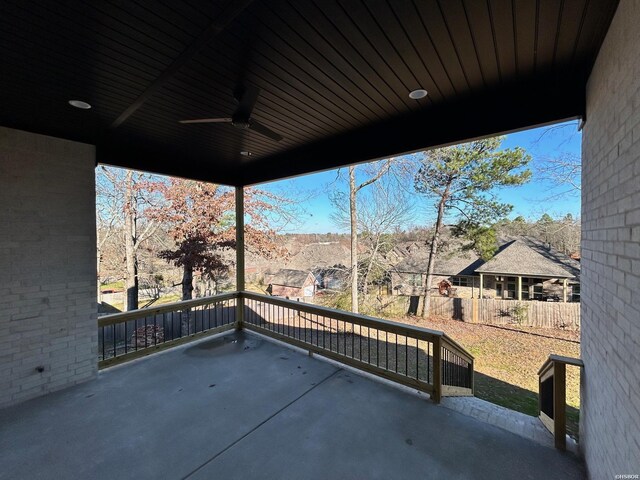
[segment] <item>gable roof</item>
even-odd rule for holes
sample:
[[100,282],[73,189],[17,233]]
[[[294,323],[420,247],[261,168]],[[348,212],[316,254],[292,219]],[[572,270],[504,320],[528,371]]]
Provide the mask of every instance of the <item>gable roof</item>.
[[506,237],[501,240],[505,243],[512,240],[520,240],[532,249],[546,258],[560,265],[566,270],[571,273],[574,279],[578,280],[580,276],[581,265],[579,261],[551,247],[549,243],[540,240],[534,237],[528,236],[520,236],[518,237]]
[[[474,252],[470,251],[456,252],[446,254],[436,259],[434,269],[434,274],[439,275],[466,276],[471,276],[475,274],[474,271],[484,262]],[[428,263],[428,257],[425,254],[407,257],[396,265],[395,270],[399,272],[410,273],[423,273],[427,271]]]
[[475,269],[476,273],[537,276],[559,278],[571,278],[575,275],[561,264],[543,255],[531,247],[521,240],[512,240],[501,247],[494,257],[482,265]]
[[307,279],[311,276],[312,283],[316,278],[308,271],[289,269],[281,269],[274,273],[266,275],[269,284],[301,288],[307,283]]
[[[499,238],[500,248],[494,257],[486,263],[476,254],[472,251],[460,250],[459,247],[449,252],[439,254],[434,267],[434,274],[438,275],[461,276],[473,276],[479,273],[536,276],[556,278],[567,278],[578,281],[580,274],[580,263],[564,254],[552,248],[548,244],[533,237],[526,236],[504,237]],[[404,273],[423,273],[427,271],[428,261],[428,254],[424,251],[413,254],[409,253],[404,259],[395,265],[394,271]]]

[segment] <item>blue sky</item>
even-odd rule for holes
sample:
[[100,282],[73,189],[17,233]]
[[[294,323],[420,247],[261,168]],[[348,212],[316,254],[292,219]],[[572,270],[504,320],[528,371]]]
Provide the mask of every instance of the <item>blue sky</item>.
[[[576,195],[549,199],[560,191],[538,176],[535,168],[536,162],[543,162],[545,158],[551,158],[563,155],[571,155],[580,156],[581,148],[581,134],[578,130],[578,121],[573,121],[551,127],[541,127],[507,135],[501,148],[523,147],[533,158],[532,164],[533,178],[529,183],[518,187],[513,187],[496,192],[501,200],[514,206],[511,218],[521,215],[527,218],[538,218],[544,213],[548,213],[553,217],[562,216],[569,212],[575,217],[580,216],[580,197]],[[344,175],[338,180],[338,170],[326,171],[258,186],[286,196],[290,195],[304,198],[301,224],[288,229],[292,231],[306,233],[343,232],[331,219],[333,209],[329,197],[329,192],[338,189],[346,191],[347,187]],[[428,225],[432,220],[429,213],[423,209],[416,220],[416,224]]]

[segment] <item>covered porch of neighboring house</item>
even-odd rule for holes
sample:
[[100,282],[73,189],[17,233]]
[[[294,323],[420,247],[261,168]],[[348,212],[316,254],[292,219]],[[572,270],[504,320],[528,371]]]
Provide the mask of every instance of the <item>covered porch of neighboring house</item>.
[[557,302],[579,301],[579,283],[571,282],[568,277],[560,278],[536,276],[529,276],[506,274],[487,274],[479,273],[478,289],[478,298],[492,298],[508,300],[531,300]]
[[[492,258],[475,269],[475,273],[480,277],[478,298],[489,298],[523,300],[560,301],[565,303],[573,300],[573,286],[579,283],[579,277],[580,269],[574,265],[574,261],[568,257],[559,260],[558,255],[545,249],[535,248],[520,240],[512,240],[501,246]],[[579,285],[576,290],[579,296]]]
[[[640,109],[639,4],[636,0],[555,2],[367,2],[253,2],[249,0],[154,2],[142,0],[129,4],[4,2],[1,7],[0,50],[6,65],[0,78],[0,223],[0,432],[0,478],[74,477],[257,478],[427,477],[490,478],[581,478],[584,473],[580,460],[438,406],[443,397],[473,395],[474,356],[441,332],[245,292],[245,188],[255,184],[571,119],[583,120],[582,359],[584,363],[580,447],[590,477],[640,472],[638,340],[640,331],[637,296],[640,220],[637,214]],[[97,318],[96,290],[95,167],[101,163],[228,185],[236,190],[236,285],[233,293]],[[545,411],[562,418],[562,370],[553,363],[543,373],[554,394]],[[347,372],[347,366],[430,396],[434,404]],[[257,334],[338,362],[338,366],[289,351]],[[514,272],[500,267],[482,274],[546,278],[536,269]],[[179,345],[221,333],[235,335],[191,345]],[[113,365],[165,349],[165,353],[123,365]],[[566,438],[557,427],[556,442]]]

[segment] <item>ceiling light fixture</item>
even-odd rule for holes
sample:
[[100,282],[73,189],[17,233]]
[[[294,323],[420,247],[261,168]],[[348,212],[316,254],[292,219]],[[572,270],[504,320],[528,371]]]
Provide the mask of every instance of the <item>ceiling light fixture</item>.
[[72,106],[76,108],[87,110],[92,108],[92,107],[89,103],[79,100],[69,100],[70,101],[68,103]]
[[421,99],[427,96],[428,94],[427,90],[421,89],[417,89],[410,92],[409,95],[410,98],[416,100]]
[[247,156],[246,157],[252,156],[252,153],[248,151],[242,151],[239,153],[243,156]]

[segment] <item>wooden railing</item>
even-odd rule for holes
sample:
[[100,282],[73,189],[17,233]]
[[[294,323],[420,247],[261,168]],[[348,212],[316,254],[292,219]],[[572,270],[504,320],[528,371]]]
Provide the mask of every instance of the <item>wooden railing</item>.
[[362,370],[428,393],[436,403],[443,396],[473,395],[473,357],[462,347],[442,332],[275,297],[246,292],[234,292],[225,294],[99,317],[99,366],[103,367],[141,356],[200,337],[219,333],[226,330],[247,328]]
[[442,395],[473,395],[473,357],[460,346],[442,332],[289,300],[247,292],[241,292],[244,299],[243,327],[264,334],[314,353],[330,358],[359,369],[429,393],[434,401],[439,402]]
[[566,365],[572,365],[580,367],[584,366],[582,361],[583,360],[551,354],[540,369],[538,373],[539,377],[539,418],[545,426],[554,436],[555,447],[562,450],[566,450]]
[[238,291],[209,297],[172,303],[126,312],[103,316],[98,319],[98,327],[99,367],[105,367],[183,343],[203,336],[210,335],[238,327],[236,316],[239,295]]

